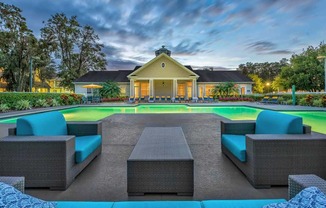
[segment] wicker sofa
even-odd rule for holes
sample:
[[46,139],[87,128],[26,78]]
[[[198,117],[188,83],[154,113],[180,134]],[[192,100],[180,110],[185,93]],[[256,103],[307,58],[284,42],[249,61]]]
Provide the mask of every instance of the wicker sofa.
[[25,183],[26,187],[47,187],[53,189],[66,189],[72,183],[74,179],[93,159],[101,153],[102,149],[101,122],[66,122],[64,117],[59,111],[49,112],[26,116],[19,118],[15,129],[9,129],[9,136],[0,139],[0,175],[7,176],[25,176]]
[[326,147],[326,135],[313,132],[311,132],[311,127],[302,124],[302,118],[272,111],[262,111],[258,116],[256,121],[221,121],[221,143],[222,153],[226,155],[246,176],[251,184],[256,188],[268,188],[272,185],[287,185],[288,179],[288,175],[313,173],[326,178]]

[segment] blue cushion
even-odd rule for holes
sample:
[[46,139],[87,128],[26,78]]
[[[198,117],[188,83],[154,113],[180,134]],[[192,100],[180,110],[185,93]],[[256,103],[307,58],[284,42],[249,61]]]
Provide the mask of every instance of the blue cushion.
[[84,136],[76,137],[75,144],[75,157],[76,163],[80,163],[82,162],[101,145],[102,141],[101,135],[93,135],[91,136]]
[[272,111],[271,111],[266,110],[261,112],[258,116],[256,120],[256,123],[255,134],[302,134],[303,132],[303,125],[302,118],[300,117]]
[[51,202],[47,202],[28,195],[24,194],[18,190],[11,186],[4,183],[0,182],[0,207],[7,208],[13,208],[17,207],[22,208],[31,208],[29,207],[38,208],[56,208],[55,203]]
[[245,162],[246,160],[246,139],[244,135],[239,135],[223,134],[221,140],[222,144],[236,157],[242,162]]
[[227,208],[260,208],[265,205],[272,203],[275,203],[287,201],[284,199],[260,199],[258,200],[208,200],[202,201],[203,207],[208,208],[216,208],[220,207]]
[[67,127],[66,122],[64,117],[61,112],[55,111],[51,111],[53,112],[49,112],[32,115],[22,117],[18,119],[17,120],[17,135],[24,136],[22,135],[31,136],[48,136],[63,135],[67,135]]
[[201,203],[197,201],[125,201],[123,202],[115,202],[113,206],[113,208],[201,208]]
[[56,204],[57,204],[56,208],[111,208],[113,206],[113,202],[96,202],[78,201],[79,202],[71,201],[57,201]]
[[303,190],[294,197],[287,202],[279,203],[275,203],[268,205],[267,205],[262,208],[300,208],[319,208],[326,207],[326,195],[322,192],[316,187],[310,187]]

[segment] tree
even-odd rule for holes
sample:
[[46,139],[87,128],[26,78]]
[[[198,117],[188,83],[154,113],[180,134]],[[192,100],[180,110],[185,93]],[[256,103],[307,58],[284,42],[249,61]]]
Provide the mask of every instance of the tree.
[[262,82],[266,83],[267,82],[271,82],[280,74],[281,70],[282,67],[288,65],[288,60],[284,58],[278,62],[274,62],[268,63],[270,62],[260,63],[254,63],[248,62],[245,64],[240,64],[238,68],[239,71],[248,76],[248,75],[252,74],[256,75],[262,79]]
[[236,85],[232,82],[225,82],[227,83],[222,83],[215,86],[213,90],[214,98],[217,98],[219,96],[223,97],[227,97],[233,94],[238,93],[238,89]]
[[12,5],[8,5],[0,2],[0,60],[0,67],[4,67],[3,77],[8,84],[7,86],[7,90],[12,91],[22,91],[27,89],[28,78],[29,74],[29,65],[31,57],[34,55],[37,47],[37,40],[34,36],[31,30],[27,28],[26,20],[21,14],[22,11],[18,8]]
[[280,76],[276,76],[278,77],[275,77],[274,81],[272,82],[271,87],[273,90],[278,92],[284,90],[284,89],[283,85],[284,81]]
[[72,16],[69,20],[64,14],[54,14],[47,22],[41,31],[42,40],[48,44],[48,50],[53,53],[56,58],[60,60],[60,64],[57,66],[59,78],[62,78],[61,85],[67,88],[73,89],[73,81],[89,71],[96,70],[104,70],[106,65],[105,55],[102,51],[103,45],[98,43],[99,37],[95,34],[93,29],[89,26],[81,27],[78,22],[76,16]]
[[120,96],[120,89],[119,85],[115,82],[109,80],[103,84],[103,88],[100,88],[99,92],[100,92],[101,97],[108,98],[115,98]]
[[323,63],[318,61],[317,56],[326,52],[326,44],[322,43],[317,47],[310,46],[300,54],[293,54],[290,60],[290,65],[283,67],[280,76],[284,80],[283,84],[285,88],[291,88],[292,85],[295,85],[297,90],[311,91],[313,92],[317,91],[321,91],[324,87],[324,76]]
[[261,78],[258,75],[254,74],[249,74],[248,76],[252,79],[254,83],[253,88],[253,92],[256,93],[263,93],[264,89],[264,85]]

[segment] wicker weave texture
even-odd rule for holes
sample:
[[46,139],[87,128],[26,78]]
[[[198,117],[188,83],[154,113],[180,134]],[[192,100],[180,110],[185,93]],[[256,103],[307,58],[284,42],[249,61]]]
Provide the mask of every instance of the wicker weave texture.
[[24,193],[25,185],[25,178],[23,177],[14,177],[4,176],[0,176],[0,182],[2,182],[12,186],[17,189],[23,193]]
[[[101,153],[102,147],[99,147],[81,163],[75,163],[75,136],[70,135],[66,136],[10,136],[0,139],[0,175],[11,176],[15,176],[20,175],[25,177],[25,187],[44,187],[54,189],[67,189],[74,179],[95,157]],[[78,124],[78,128],[82,129],[81,132],[88,132],[86,135],[90,133],[97,134],[102,134],[96,130],[101,129],[101,127],[94,128],[88,128],[82,125]],[[77,131],[76,126],[73,130]],[[68,124],[68,128],[72,126]]]
[[[322,162],[326,160],[326,135],[317,133],[313,133],[311,134],[294,135],[266,134],[246,134],[246,151],[247,161],[243,163],[240,161],[229,151],[222,144],[222,152],[232,160],[236,165],[246,176],[252,185],[257,188],[267,188],[273,185],[288,185],[288,175],[299,174],[306,174],[311,173],[326,177],[326,163]],[[221,123],[225,126],[221,130],[221,134],[231,134],[227,130],[232,128],[232,133],[236,132],[235,126],[229,127],[227,122]],[[242,133],[244,131],[244,127],[240,123],[239,128]],[[248,132],[252,131],[251,127],[249,127]]]
[[138,195],[146,193],[176,193],[180,195],[192,195],[194,187],[194,175],[193,171],[194,167],[194,162],[190,150],[183,133],[181,127],[146,127],[129,158],[127,162],[127,190],[129,195]]
[[306,188],[309,187],[314,186],[318,188],[323,192],[326,194],[326,181],[316,175],[312,174],[304,174],[302,175],[289,175],[288,180],[289,186],[288,191],[288,195],[289,199],[293,198],[296,195],[301,191]]

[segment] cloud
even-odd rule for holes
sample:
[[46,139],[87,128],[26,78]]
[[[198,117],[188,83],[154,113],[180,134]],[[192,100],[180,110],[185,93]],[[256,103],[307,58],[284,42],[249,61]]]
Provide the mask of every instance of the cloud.
[[252,51],[260,55],[262,54],[279,55],[286,55],[293,54],[293,52],[289,50],[276,50],[277,46],[276,44],[271,42],[265,41],[259,41],[249,44],[247,48]]
[[253,43],[252,43],[248,45],[248,49],[249,49],[255,52],[265,52],[273,50],[276,46],[274,43],[266,41],[258,41]]
[[284,55],[293,54],[293,51],[287,50],[274,50],[276,51],[271,51],[267,53],[269,54],[280,55]]
[[194,43],[189,40],[183,40],[175,46],[172,46],[170,50],[172,51],[172,54],[181,55],[194,55],[202,51],[201,47],[202,43],[200,42],[194,42]]
[[139,63],[134,61],[126,60],[118,58],[108,58],[108,65],[107,69],[110,70],[133,70],[136,65],[139,65]]

